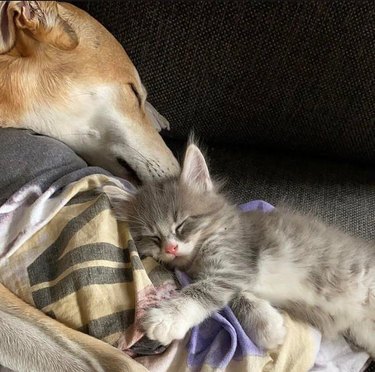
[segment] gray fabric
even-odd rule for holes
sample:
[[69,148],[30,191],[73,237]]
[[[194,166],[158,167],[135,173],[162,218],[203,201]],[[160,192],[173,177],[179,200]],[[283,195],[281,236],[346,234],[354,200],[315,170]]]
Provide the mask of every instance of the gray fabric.
[[87,167],[86,163],[64,144],[54,139],[47,137],[38,135],[28,130],[6,128],[0,129],[0,206],[15,192],[29,182],[33,181],[42,187],[43,192],[48,187],[56,180],[69,173],[82,168]]

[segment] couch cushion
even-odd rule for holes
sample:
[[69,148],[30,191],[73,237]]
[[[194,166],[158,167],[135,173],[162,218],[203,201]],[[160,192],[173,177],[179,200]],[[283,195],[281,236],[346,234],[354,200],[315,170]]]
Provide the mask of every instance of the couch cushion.
[[121,42],[137,67],[150,95],[150,101],[171,121],[173,138],[183,138],[193,128],[207,140],[226,143],[255,144],[310,153],[375,162],[375,102],[374,85],[375,51],[373,44],[375,36],[374,20],[375,4],[373,0],[358,0],[262,1],[174,1],[156,0],[118,1],[78,2],[110,30]]

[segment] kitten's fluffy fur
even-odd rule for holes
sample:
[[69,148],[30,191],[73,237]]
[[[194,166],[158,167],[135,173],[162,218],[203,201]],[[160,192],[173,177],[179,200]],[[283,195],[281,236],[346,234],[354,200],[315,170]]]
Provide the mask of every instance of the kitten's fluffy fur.
[[[254,212],[242,213],[219,192],[211,180],[204,158],[199,149],[193,144],[188,147],[185,157],[181,177],[160,183],[145,185],[134,195],[111,186],[104,189],[111,199],[118,218],[128,221],[140,254],[150,256],[186,271],[195,281],[180,291],[178,297],[161,303],[159,307],[150,309],[145,316],[143,325],[149,338],[168,344],[174,339],[181,339],[191,327],[200,323],[212,313],[230,303],[245,331],[258,346],[271,350],[283,342],[286,331],[283,324],[283,318],[275,307],[285,310],[292,316],[317,327],[326,335],[332,337],[342,334],[375,357],[375,247],[364,241],[352,237],[305,216],[282,210],[276,210],[270,213]],[[178,245],[176,254],[165,253],[165,247],[171,242]]]

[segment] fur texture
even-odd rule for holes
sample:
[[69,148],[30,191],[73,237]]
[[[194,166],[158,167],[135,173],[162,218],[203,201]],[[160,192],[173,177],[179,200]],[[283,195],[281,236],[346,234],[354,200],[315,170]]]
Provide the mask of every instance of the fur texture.
[[134,195],[114,190],[110,194],[117,216],[128,221],[140,253],[184,270],[194,279],[194,283],[182,289],[178,297],[161,303],[159,307],[148,310],[143,324],[148,336],[167,344],[176,338],[182,338],[188,330],[228,303],[232,302],[232,307],[247,333],[258,345],[267,349],[273,349],[282,343],[286,332],[281,315],[277,309],[283,309],[298,320],[309,323],[318,328],[328,337],[335,337],[341,333],[375,357],[375,247],[366,242],[349,236],[310,217],[282,209],[268,213],[256,212],[242,213],[218,191],[211,179],[203,155],[195,145],[190,145],[186,153],[181,176],[142,187]]

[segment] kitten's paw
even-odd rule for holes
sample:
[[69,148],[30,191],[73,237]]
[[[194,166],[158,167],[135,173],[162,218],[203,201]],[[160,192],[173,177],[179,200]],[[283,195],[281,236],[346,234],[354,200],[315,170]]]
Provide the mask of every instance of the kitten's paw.
[[287,332],[282,315],[277,312],[273,312],[272,316],[267,317],[267,320],[262,328],[258,330],[254,341],[258,346],[263,348],[267,350],[272,350],[277,348],[284,343]]
[[142,320],[142,326],[145,331],[148,338],[152,340],[158,340],[161,344],[166,345],[170,344],[174,339],[183,339],[190,328],[190,326],[186,318],[182,316],[180,312],[176,308],[169,306],[163,306],[159,308],[152,308],[148,310]]

